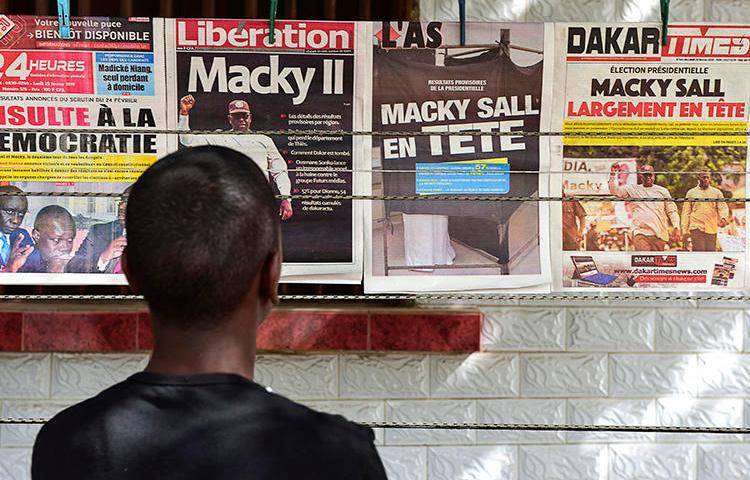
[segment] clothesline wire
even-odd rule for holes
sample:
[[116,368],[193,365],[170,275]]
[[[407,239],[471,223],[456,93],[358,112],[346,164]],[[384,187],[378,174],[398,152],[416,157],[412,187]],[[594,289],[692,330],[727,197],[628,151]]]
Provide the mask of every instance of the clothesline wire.
[[[287,168],[287,172],[344,173],[359,173],[380,174],[403,173],[442,174],[465,174],[470,172],[456,170],[446,166],[441,168],[445,163],[434,163],[428,168],[419,170],[413,169],[376,169],[339,168],[326,163],[320,166]],[[498,176],[523,174],[528,175],[568,175],[572,177],[582,175],[609,175],[610,171],[586,171],[528,170],[485,170],[473,172],[485,176]],[[698,175],[703,173],[729,175],[750,175],[750,172],[731,170],[715,170],[705,169],[696,171],[654,171],[649,173],[668,175]],[[108,167],[108,171],[133,172],[132,167]],[[5,170],[13,171],[14,165],[0,166],[0,171]],[[637,170],[622,172],[615,172],[615,174],[638,174]],[[477,159],[475,164],[494,165],[485,163],[482,159]],[[569,159],[575,160],[588,161],[584,158]],[[617,161],[622,159],[611,158],[612,161]],[[465,164],[472,168],[474,164]]]
[[147,128],[109,128],[83,130],[79,128],[42,128],[26,127],[10,128],[6,127],[0,128],[0,133],[12,132],[23,133],[50,133],[123,134],[212,135],[279,135],[302,136],[382,136],[388,137],[405,136],[479,136],[506,137],[511,136],[546,137],[550,136],[561,137],[671,137],[714,136],[728,136],[733,137],[750,136],[750,131],[677,131],[649,130],[629,132],[611,131],[497,131],[480,131],[476,130],[448,131],[368,130],[331,130],[309,129],[270,129],[241,131],[229,130],[209,130],[205,129],[191,130]]
[[[363,425],[372,428],[396,429],[451,430],[485,430],[508,431],[561,431],[584,432],[622,432],[655,433],[677,433],[688,434],[692,433],[711,434],[750,434],[750,427],[683,426],[620,425],[588,425],[566,424],[514,424],[492,423],[443,423],[421,422],[358,422]],[[11,425],[30,425],[47,423],[49,419],[41,418],[0,417],[0,424]]]
[[[354,169],[338,168],[327,165],[316,167],[288,168],[287,172],[334,172],[357,173],[385,174],[396,173],[423,173],[430,174],[437,173],[454,174],[467,172],[458,172],[448,167],[440,168],[441,163],[433,163],[428,170],[400,169]],[[491,170],[484,170],[479,173],[486,176],[513,174],[542,175],[568,175],[572,176],[585,175],[608,175],[610,171],[566,171],[544,170],[511,170],[507,171]],[[740,171],[712,171],[707,169],[698,171],[655,171],[649,173],[669,175],[696,175],[704,173],[715,174],[738,175],[750,175],[750,172]],[[621,174],[635,174],[639,173],[635,170],[627,172],[618,172]],[[586,161],[589,159],[583,158],[569,159],[576,160]],[[481,158],[475,162],[482,165]],[[622,160],[613,158],[612,161]]]
[[[322,194],[295,194],[293,195],[276,195],[276,199],[319,200],[365,200],[388,201],[477,201],[550,202],[568,202],[572,201],[591,202],[609,201],[614,202],[662,202],[667,201],[697,203],[741,203],[750,201],[750,198],[677,197],[673,198],[658,197],[624,198],[602,195],[557,197],[551,196],[513,196],[491,195],[452,195],[434,194],[412,195],[354,195]],[[120,192],[78,192],[74,191],[48,192],[23,192],[8,191],[0,193],[0,197],[7,196],[40,197],[91,197],[114,198],[123,196]]]
[[[571,301],[592,302],[659,302],[664,301],[693,303],[698,302],[750,302],[750,296],[740,292],[733,294],[722,293],[718,294],[651,294],[645,293],[629,294],[601,292],[597,294],[574,293],[566,294],[512,294],[455,292],[453,293],[425,294],[314,294],[310,295],[284,294],[280,295],[280,299],[285,302],[334,300],[339,301],[411,301],[422,303],[462,300],[497,302]],[[143,301],[144,297],[137,295],[120,294],[114,295],[85,294],[0,294],[0,301],[126,301]]]

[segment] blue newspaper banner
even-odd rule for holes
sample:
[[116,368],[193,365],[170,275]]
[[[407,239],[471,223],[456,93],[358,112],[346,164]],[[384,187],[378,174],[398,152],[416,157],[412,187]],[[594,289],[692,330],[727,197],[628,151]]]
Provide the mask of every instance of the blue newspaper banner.
[[490,160],[437,163],[416,163],[416,193],[420,195],[441,194],[505,194],[509,192],[510,186],[510,166],[506,159],[494,159]]
[[96,52],[96,93],[100,95],[129,96],[153,96],[155,83],[154,53],[118,52]]

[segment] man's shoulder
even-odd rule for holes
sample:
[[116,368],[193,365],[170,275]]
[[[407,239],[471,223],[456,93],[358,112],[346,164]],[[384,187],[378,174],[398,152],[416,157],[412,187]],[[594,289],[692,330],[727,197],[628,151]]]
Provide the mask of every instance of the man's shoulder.
[[[239,392],[238,401],[244,403],[244,407],[235,404],[234,411],[241,418],[245,412],[251,418],[258,419],[268,427],[286,429],[288,425],[294,424],[296,429],[300,429],[310,436],[316,437],[323,436],[327,438],[332,436],[345,437],[351,441],[358,437],[362,440],[372,440],[372,429],[347,420],[342,416],[320,412],[264,389],[250,389]],[[108,419],[117,420],[117,415],[127,412],[132,390],[128,387],[133,381],[127,380],[110,387],[91,398],[67,408],[59,413],[48,422],[45,428],[51,431],[82,431],[100,424]]]
[[371,467],[373,460],[376,456],[374,444],[374,431],[370,428],[348,420],[342,416],[318,411],[271,393],[270,400],[265,406],[262,418],[259,422],[264,433],[263,437],[269,452],[281,451],[291,447],[299,451],[305,451],[305,458],[304,462],[323,462],[340,464],[342,471],[361,471]]
[[114,234],[114,233],[118,228],[119,225],[117,220],[111,222],[94,224],[89,229],[91,234],[96,235]]
[[112,399],[118,397],[124,381],[104,390],[95,396],[64,409],[55,415],[43,426],[37,438],[37,447],[48,447],[44,444],[49,441],[56,448],[60,448],[60,439],[71,437],[71,432],[75,432],[75,438],[82,439],[86,437],[85,433],[100,424],[107,415],[113,404]]
[[269,136],[265,134],[252,133],[244,136],[251,141],[257,142],[265,146],[275,146],[273,139]]
[[[247,389],[248,397],[241,394],[238,400],[245,403],[248,414],[269,420],[269,425],[281,425],[288,422],[307,429],[311,432],[318,430],[335,430],[342,434],[346,432],[368,438],[373,430],[350,421],[339,415],[333,415],[317,411],[272,392],[258,389]],[[132,380],[126,380],[106,389],[97,395],[65,409],[53,417],[45,426],[48,430],[65,430],[72,427],[76,430],[84,429],[89,426],[98,424],[104,419],[109,418],[127,410],[126,406],[130,403],[129,394]],[[240,408],[234,411],[241,416],[244,408]],[[260,396],[256,395],[259,391],[263,392]]]
[[340,435],[347,435],[351,437],[358,437],[363,440],[370,441],[374,438],[372,429],[351,421],[340,415],[325,413],[293,401],[283,396],[270,392],[266,404],[268,410],[267,414],[272,416],[276,415],[307,429],[311,433],[317,432],[326,434],[333,433]]
[[671,198],[671,194],[668,189],[662,186],[658,185],[653,185],[652,189],[653,188],[660,194],[666,198]]
[[94,396],[73,405],[61,411],[50,420],[47,424],[63,423],[67,421],[77,421],[87,418],[93,418],[95,414],[100,414],[113,404],[116,399],[121,398],[123,392],[130,380],[125,380],[109,387]]
[[686,197],[693,198],[724,198],[723,192],[719,189],[715,187],[711,186],[707,187],[705,190],[700,188],[700,186],[696,186],[687,191]]
[[28,231],[25,229],[19,227],[11,234],[9,239],[12,244],[16,239],[19,235],[23,234],[23,238],[20,245],[25,245],[34,244]]
[[28,257],[26,261],[23,266],[19,270],[19,272],[24,273],[46,273],[46,269],[39,250],[38,248],[34,247],[33,251]]
[[[181,459],[196,455],[194,445],[211,445],[229,439],[243,455],[254,451],[256,467],[275,472],[287,471],[317,473],[306,478],[361,478],[361,472],[382,470],[373,443],[374,435],[371,429],[349,421],[340,416],[320,412],[268,391],[256,383],[238,381],[183,385],[178,382],[152,384],[132,378],[106,390],[95,397],[62,411],[44,426],[37,438],[35,457],[39,465],[58,462],[65,458],[76,458],[75,472],[82,465],[123,465],[135,455],[152,447],[154,437],[169,447],[169,458]],[[225,453],[209,451],[198,453],[195,460],[210,466],[216,462],[231,463],[233,457],[229,448]],[[192,438],[189,446],[179,439]],[[171,429],[170,435],[164,434],[165,428]]]

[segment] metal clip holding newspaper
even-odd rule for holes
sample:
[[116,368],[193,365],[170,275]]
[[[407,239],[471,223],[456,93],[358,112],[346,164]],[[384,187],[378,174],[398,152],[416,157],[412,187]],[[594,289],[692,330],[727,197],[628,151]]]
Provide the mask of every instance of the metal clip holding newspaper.
[[668,33],[668,24],[669,10],[670,0],[660,0],[661,13],[662,27],[662,38],[661,36],[662,45],[666,45],[667,41]]
[[275,42],[275,24],[277,12],[278,0],[270,0],[270,16],[269,35],[269,39],[272,46]]
[[466,0],[458,0],[459,8],[460,33],[460,45],[465,47],[465,37],[466,15]]
[[59,34],[61,39],[71,39],[70,22],[70,0],[57,0],[58,15],[59,27]]

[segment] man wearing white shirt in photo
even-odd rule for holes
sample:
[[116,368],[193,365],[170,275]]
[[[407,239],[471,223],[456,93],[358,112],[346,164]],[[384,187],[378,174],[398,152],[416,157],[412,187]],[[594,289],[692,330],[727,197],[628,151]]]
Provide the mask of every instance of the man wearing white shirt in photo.
[[638,185],[619,185],[615,178],[620,170],[618,163],[613,163],[608,182],[609,193],[620,198],[648,198],[656,200],[632,202],[633,245],[634,251],[662,251],[667,250],[669,241],[678,241],[681,237],[681,226],[676,204],[671,199],[671,195],[666,188],[654,184],[655,178],[655,172],[652,165],[643,165],[637,170],[642,183]]
[[[245,154],[256,163],[267,177],[276,184],[280,194],[287,196],[291,194],[291,182],[288,175],[286,162],[279,152],[271,138],[266,135],[256,134],[229,135],[224,134],[179,134],[179,142],[186,147],[193,147],[201,145],[218,145],[230,148]],[[229,102],[227,119],[232,131],[249,132],[252,121],[252,113],[248,102],[238,99]],[[197,101],[191,94],[180,98],[178,128],[180,130],[189,131],[189,113]],[[283,221],[292,217],[293,211],[290,199],[283,199],[280,205],[280,216]]]

